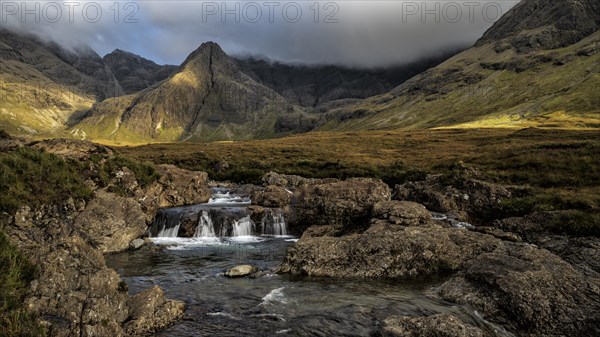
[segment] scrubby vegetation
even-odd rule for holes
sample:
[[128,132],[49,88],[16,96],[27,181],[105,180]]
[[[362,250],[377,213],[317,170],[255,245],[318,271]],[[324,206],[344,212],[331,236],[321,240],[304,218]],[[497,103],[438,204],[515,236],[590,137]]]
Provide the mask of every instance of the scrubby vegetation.
[[82,168],[78,162],[63,159],[58,156],[29,148],[25,147],[6,152],[0,152],[0,198],[0,212],[12,213],[21,206],[28,205],[34,207],[41,204],[51,203],[71,197],[78,199],[89,199],[92,195],[92,191],[84,185],[81,174]]
[[0,230],[0,336],[45,336],[44,330],[37,322],[36,318],[24,310],[23,306],[23,302],[29,283],[34,279],[36,272],[36,268],[11,245],[5,235]]

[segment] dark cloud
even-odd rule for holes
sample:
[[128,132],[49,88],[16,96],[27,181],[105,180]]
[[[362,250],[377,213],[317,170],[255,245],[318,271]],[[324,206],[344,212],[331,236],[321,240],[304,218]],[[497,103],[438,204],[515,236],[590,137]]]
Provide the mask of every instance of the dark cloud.
[[227,53],[239,55],[258,55],[280,61],[313,64],[341,64],[349,66],[370,67],[404,63],[445,50],[472,44],[502,14],[518,1],[320,1],[316,7],[314,1],[118,1],[110,1],[29,1],[24,9],[22,1],[3,1],[0,10],[2,25],[10,29],[30,32],[72,48],[80,44],[88,44],[101,55],[118,48],[131,51],[161,63],[178,64],[203,42],[211,40],[220,44]]

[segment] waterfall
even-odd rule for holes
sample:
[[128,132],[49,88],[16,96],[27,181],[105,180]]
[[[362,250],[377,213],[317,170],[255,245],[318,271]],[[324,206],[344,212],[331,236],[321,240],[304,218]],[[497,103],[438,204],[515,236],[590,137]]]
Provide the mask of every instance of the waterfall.
[[156,237],[160,237],[164,238],[171,237],[177,237],[179,232],[180,224],[180,218],[179,214],[172,212],[168,210],[160,210],[157,214],[150,230],[151,236]]
[[156,237],[170,238],[177,237],[179,231],[180,225],[181,224],[177,224],[176,226],[169,228],[164,228],[158,233]]
[[249,216],[247,216],[238,220],[234,220],[234,222],[232,228],[232,236],[251,236],[253,233],[254,224],[253,223]]
[[283,212],[280,208],[276,210],[270,210],[266,211],[262,219],[261,224],[261,235],[273,235],[280,236],[287,235],[287,226]]
[[215,232],[214,226],[212,220],[207,211],[202,211],[202,214],[200,216],[197,228],[194,236],[197,237],[216,237]]
[[260,223],[255,224],[251,218],[252,214],[248,206],[251,200],[236,195],[224,189],[214,189],[212,199],[207,203],[203,204],[163,209],[159,210],[149,231],[150,237],[167,238],[185,237],[208,238],[240,237],[258,235],[283,236],[289,235],[283,209],[264,209]]

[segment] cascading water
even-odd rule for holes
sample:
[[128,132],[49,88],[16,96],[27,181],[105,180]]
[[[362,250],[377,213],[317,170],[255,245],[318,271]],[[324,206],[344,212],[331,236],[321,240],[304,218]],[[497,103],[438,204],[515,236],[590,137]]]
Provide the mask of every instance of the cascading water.
[[216,236],[212,220],[209,215],[207,211],[202,211],[198,225],[196,229],[195,237],[216,237]]
[[232,227],[232,236],[250,236],[253,234],[254,230],[254,224],[250,218],[249,215],[238,220],[235,220]]
[[286,236],[288,232],[284,214],[281,209],[265,209],[263,216],[258,225],[252,221],[248,208],[251,200],[236,195],[224,189],[214,189],[213,194],[208,203],[198,205],[165,209],[159,211],[150,230],[151,237],[160,238],[176,238],[180,237],[195,238],[224,238],[258,236],[262,235],[269,236]]
[[288,235],[287,230],[287,225],[282,210],[278,209],[276,210],[270,210],[266,211],[264,216],[261,222],[261,235],[267,235],[284,236]]

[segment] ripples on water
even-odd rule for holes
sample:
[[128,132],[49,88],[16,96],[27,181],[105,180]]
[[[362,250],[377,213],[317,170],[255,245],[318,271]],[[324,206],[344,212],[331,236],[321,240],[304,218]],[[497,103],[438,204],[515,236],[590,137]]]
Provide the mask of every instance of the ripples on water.
[[[453,314],[472,324],[489,329],[485,322],[468,308],[447,303],[427,297],[425,293],[441,281],[413,282],[363,280],[341,280],[278,275],[273,272],[283,259],[288,245],[293,244],[293,239],[289,237],[238,237],[225,239],[213,238],[176,238],[156,239],[157,243],[168,248],[160,250],[146,250],[107,256],[107,263],[119,272],[128,285],[132,295],[152,285],[161,285],[169,298],[183,300],[187,304],[186,318],[179,323],[161,332],[156,336],[359,336],[377,336],[382,320],[391,315],[424,316],[439,313]],[[254,264],[265,272],[257,278],[228,279],[222,275],[225,270],[238,264]]]

